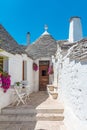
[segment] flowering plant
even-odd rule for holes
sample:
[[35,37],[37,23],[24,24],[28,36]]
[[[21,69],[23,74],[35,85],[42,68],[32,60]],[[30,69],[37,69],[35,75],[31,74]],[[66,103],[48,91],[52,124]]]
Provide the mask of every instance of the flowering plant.
[[19,86],[20,86],[21,83],[20,82],[16,82],[16,85]]
[[1,73],[0,74],[0,87],[3,88],[4,92],[5,92],[9,89],[11,84],[10,75],[8,73],[4,72],[3,72]]
[[53,74],[54,73],[53,69],[53,65],[50,65],[48,69],[48,74]]
[[38,70],[38,65],[35,63],[33,63],[33,70],[36,71]]

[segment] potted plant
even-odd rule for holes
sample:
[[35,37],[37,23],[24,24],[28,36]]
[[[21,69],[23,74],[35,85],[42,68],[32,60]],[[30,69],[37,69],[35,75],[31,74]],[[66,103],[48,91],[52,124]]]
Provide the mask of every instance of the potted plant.
[[53,99],[57,99],[58,97],[58,93],[54,92],[56,93],[51,93]]
[[54,87],[55,86],[52,85],[48,86],[48,87],[50,91],[54,91]]
[[10,87],[11,83],[10,76],[7,72],[2,72],[1,77],[0,78],[2,83],[1,88],[3,88],[4,92],[8,92],[7,91]]
[[38,70],[38,65],[35,63],[33,63],[33,70],[36,71]]
[[21,83],[20,82],[16,82],[16,85],[19,86],[20,86]]
[[54,73],[53,69],[53,65],[50,65],[48,69],[48,74],[53,74]]

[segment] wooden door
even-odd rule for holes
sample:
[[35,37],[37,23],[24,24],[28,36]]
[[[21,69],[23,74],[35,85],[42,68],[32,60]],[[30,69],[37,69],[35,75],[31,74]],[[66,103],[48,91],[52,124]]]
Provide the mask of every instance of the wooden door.
[[[46,63],[48,64],[40,64],[39,67],[39,90],[42,91],[46,91],[47,89],[47,84],[49,84],[49,80],[48,69],[49,65],[47,61]],[[44,63],[44,62],[43,61],[43,63]]]

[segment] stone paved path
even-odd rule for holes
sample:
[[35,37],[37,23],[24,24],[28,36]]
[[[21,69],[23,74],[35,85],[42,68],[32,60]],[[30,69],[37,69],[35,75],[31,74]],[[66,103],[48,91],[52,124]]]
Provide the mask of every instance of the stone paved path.
[[62,104],[56,100],[54,100],[50,99],[48,94],[46,93],[48,92],[40,92],[36,93],[33,93],[30,95],[30,99],[28,100],[26,105],[21,105],[12,107],[11,105],[6,108],[3,109],[1,114],[0,117],[0,130],[66,130],[64,126],[63,119],[64,119],[63,114],[64,109]]

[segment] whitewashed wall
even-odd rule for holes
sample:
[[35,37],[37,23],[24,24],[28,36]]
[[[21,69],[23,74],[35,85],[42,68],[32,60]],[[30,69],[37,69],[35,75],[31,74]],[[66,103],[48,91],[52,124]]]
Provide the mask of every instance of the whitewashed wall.
[[4,71],[7,71],[11,76],[11,84],[14,84],[14,82],[21,81],[22,79],[22,66],[23,56],[21,55],[17,55],[19,54],[14,55],[4,51],[2,51],[1,53],[0,51],[0,56],[1,56],[5,57],[3,63],[3,67]]
[[[74,109],[75,113],[80,119],[85,120],[87,119],[87,111],[86,106],[87,102],[86,98],[87,100],[87,77],[86,79],[87,75],[87,62],[77,62],[73,61],[69,63],[69,62],[70,61],[66,60],[63,65],[63,70],[62,68],[61,74],[60,83],[63,91],[62,91],[66,98],[68,99],[67,102],[69,102],[72,108]],[[83,112],[84,110],[84,114]]]
[[22,59],[21,55],[17,55],[13,57],[10,57],[8,60],[8,71],[11,76],[11,84],[14,84],[15,82],[22,81]]
[[68,58],[67,57],[71,52],[73,48],[68,51],[65,57],[64,58],[61,54],[61,47],[60,49],[58,45],[57,53],[56,54],[56,58],[55,56],[53,60],[54,66],[54,83],[56,83],[58,87],[58,95],[59,93],[58,102],[59,100],[64,102],[64,106],[65,106],[64,110],[64,114],[65,118],[64,120],[66,127],[67,125],[67,130],[87,130],[87,77],[87,63],[86,61],[82,62],[78,61],[80,62],[74,60],[72,61]]
[[0,88],[0,112],[1,110],[1,109],[7,106],[11,103],[12,103],[14,99],[13,94],[14,90],[13,92],[13,89],[9,89],[6,93],[4,93],[2,88]]
[[29,84],[30,92],[34,92],[34,86],[35,86],[34,82],[34,78],[33,65],[33,60],[28,58],[27,63],[27,80]]
[[39,91],[39,59],[38,59],[34,61],[38,66],[38,70],[36,71],[33,70],[34,76],[34,82],[35,86],[34,84],[34,90],[35,92]]
[[[34,91],[34,83],[33,72],[32,63],[33,65],[33,61],[31,58],[27,57],[28,56],[23,54],[21,55],[20,55],[16,54],[18,55],[13,55],[9,53],[2,51],[4,52],[0,53],[1,56],[8,57],[4,59],[4,64],[3,68],[4,66],[4,71],[8,71],[8,72],[11,76],[11,82],[12,86],[15,82],[20,81],[18,82],[22,81],[22,72],[23,74],[22,69],[23,65],[23,61],[26,61],[26,72],[25,70],[26,75],[26,79],[28,82],[29,83],[27,87],[31,88],[30,89],[30,93]],[[9,90],[5,93],[4,93],[2,88],[0,88],[0,109],[10,104],[14,99],[13,90],[12,88],[8,89]]]
[[23,55],[15,55],[14,57],[10,57],[8,60],[8,65],[9,69],[8,67],[9,73],[11,76],[11,84],[15,84],[13,83],[22,81],[23,69],[23,60],[25,64],[26,63],[24,67],[25,72],[24,73],[25,77],[24,75],[25,79],[24,80],[28,81],[29,89],[30,87],[30,92],[33,92],[34,91],[33,86],[34,88],[34,84],[33,80],[34,82],[33,75],[33,70],[32,66],[33,64],[33,60],[26,56],[27,55],[21,54]]
[[[68,57],[63,63],[63,67],[60,71],[59,79],[59,83],[58,83],[60,87],[59,90],[59,94],[61,98],[64,102],[65,106],[65,121],[68,128],[68,130],[78,130],[76,129],[83,130],[87,130],[87,62],[83,62],[69,61]],[[72,125],[73,124],[75,125]]]

